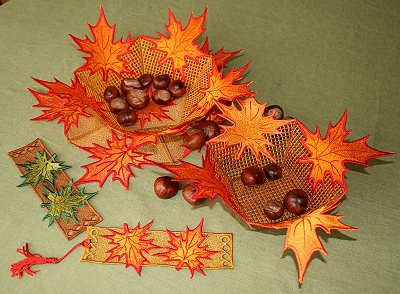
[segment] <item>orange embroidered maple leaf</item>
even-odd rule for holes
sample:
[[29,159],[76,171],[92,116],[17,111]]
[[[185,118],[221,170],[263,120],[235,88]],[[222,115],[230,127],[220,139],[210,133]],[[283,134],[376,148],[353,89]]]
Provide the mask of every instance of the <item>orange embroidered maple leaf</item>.
[[89,182],[98,182],[100,187],[102,186],[110,174],[113,174],[112,180],[119,180],[126,189],[129,189],[129,179],[134,176],[130,167],[133,166],[140,169],[143,164],[153,165],[154,163],[146,159],[146,154],[135,152],[132,146],[136,146],[133,140],[129,146],[126,144],[126,136],[120,138],[112,131],[112,141],[107,141],[108,148],[95,144],[94,147],[80,147],[84,150],[93,154],[88,158],[94,158],[98,161],[82,166],[82,167],[86,169],[86,173],[74,184],[81,184]]
[[287,228],[285,243],[283,251],[290,249],[294,251],[297,261],[299,272],[299,282],[302,283],[304,278],[305,273],[312,256],[315,252],[320,251],[326,255],[328,255],[321,242],[318,236],[316,229],[321,228],[326,232],[330,234],[331,230],[335,229],[338,230],[355,231],[360,229],[343,224],[340,220],[343,216],[328,214],[325,213],[334,209],[341,203],[337,204],[333,203],[325,205],[308,214],[297,218],[291,221],[282,223],[281,225],[276,224],[276,228]]
[[63,122],[64,124],[64,134],[66,134],[72,125],[78,126],[78,120],[79,116],[91,117],[91,115],[87,113],[87,109],[91,109],[98,113],[102,112],[101,105],[105,102],[96,102],[92,97],[88,97],[86,93],[86,88],[80,84],[79,80],[75,76],[75,80],[71,80],[71,86],[69,86],[56,79],[54,82],[48,82],[32,78],[33,80],[42,85],[48,89],[48,93],[42,93],[29,89],[28,89],[38,102],[39,103],[32,107],[43,108],[47,108],[49,109],[42,110],[43,114],[30,120],[43,120],[50,121],[59,118],[58,123]]
[[241,75],[246,71],[250,64],[250,62],[245,66],[238,70],[233,69],[228,72],[223,78],[222,75],[222,71],[219,71],[215,62],[213,62],[213,67],[212,72],[209,76],[208,88],[200,89],[199,92],[205,96],[199,101],[193,111],[200,114],[206,114],[219,100],[232,101],[238,98],[243,97],[248,97],[256,93],[247,89],[248,85],[252,82],[241,83],[243,84],[235,84],[235,82],[242,79]]
[[93,36],[93,41],[87,36],[82,40],[75,37],[70,34],[70,36],[79,47],[79,51],[86,53],[90,56],[86,57],[83,57],[87,62],[75,71],[81,71],[90,70],[91,75],[100,70],[103,74],[103,80],[107,81],[109,71],[113,71],[119,75],[124,72],[130,73],[130,71],[124,66],[129,63],[121,59],[120,56],[131,53],[130,48],[134,42],[130,37],[130,33],[125,41],[122,41],[122,37],[114,43],[114,37],[116,24],[109,26],[102,7],[100,7],[100,15],[97,23],[93,26],[88,24],[90,30]]
[[207,246],[201,246],[207,236],[202,233],[202,227],[204,219],[202,219],[198,226],[195,229],[191,230],[186,225],[186,233],[174,233],[166,229],[170,239],[167,242],[172,246],[167,248],[167,251],[156,254],[158,256],[165,257],[167,262],[177,262],[175,269],[180,270],[183,266],[187,266],[191,273],[192,278],[195,270],[204,275],[206,275],[202,268],[203,264],[201,260],[211,260],[211,256],[217,253],[217,251],[212,251],[207,249]]
[[210,140],[209,142],[219,142],[226,143],[225,148],[235,145],[239,145],[239,148],[235,156],[236,160],[240,158],[244,151],[248,148],[251,150],[258,160],[260,160],[260,153],[275,161],[267,146],[274,146],[263,134],[280,134],[279,128],[291,122],[291,120],[274,120],[273,115],[267,116],[263,115],[266,103],[260,105],[253,96],[243,100],[237,100],[240,105],[240,110],[234,104],[231,106],[227,106],[221,103],[217,103],[222,112],[221,116],[234,124],[232,126],[224,125],[219,125],[223,130],[220,135]]
[[159,60],[159,64],[162,65],[169,60],[171,60],[173,65],[173,76],[176,72],[180,72],[182,77],[184,77],[183,69],[188,65],[186,59],[189,58],[196,60],[200,57],[207,55],[199,49],[199,45],[194,43],[203,33],[205,31],[204,24],[206,17],[208,7],[207,6],[201,17],[195,18],[192,11],[190,18],[186,27],[182,30],[182,19],[178,22],[170,9],[168,9],[169,15],[169,25],[165,27],[169,36],[164,36],[163,34],[159,33],[160,38],[156,39],[148,39],[155,44],[154,50],[156,50],[165,53],[164,57]]
[[324,179],[326,174],[330,175],[332,186],[336,182],[345,188],[346,186],[344,173],[348,170],[343,163],[350,162],[363,165],[368,166],[367,160],[378,157],[393,155],[394,153],[381,152],[368,146],[366,142],[369,136],[350,142],[344,142],[345,138],[351,133],[351,130],[346,130],[347,109],[338,123],[334,127],[330,121],[325,138],[322,138],[319,127],[314,134],[299,122],[299,125],[304,136],[305,140],[301,142],[310,155],[306,157],[297,159],[300,164],[312,164],[312,168],[308,177],[307,182],[312,181],[313,189],[313,195],[319,183],[324,184]]
[[227,63],[228,60],[234,56],[242,52],[244,50],[240,50],[232,52],[226,52],[224,51],[224,47],[220,49],[220,50],[213,54],[211,49],[210,51],[209,47],[209,43],[208,38],[207,36],[201,48],[201,50],[204,52],[208,55],[212,55],[212,56],[215,61],[216,66],[220,69],[224,67]]
[[109,228],[109,230],[113,235],[101,236],[110,240],[109,244],[116,246],[106,252],[111,254],[109,256],[105,261],[106,262],[116,258],[120,261],[123,257],[125,260],[125,266],[127,269],[130,265],[135,269],[140,277],[142,266],[150,263],[143,253],[150,254],[151,250],[159,249],[160,247],[153,244],[153,240],[149,238],[149,234],[148,230],[154,221],[151,221],[140,229],[140,222],[138,222],[137,226],[130,230],[128,224],[124,223],[123,232],[121,233]]

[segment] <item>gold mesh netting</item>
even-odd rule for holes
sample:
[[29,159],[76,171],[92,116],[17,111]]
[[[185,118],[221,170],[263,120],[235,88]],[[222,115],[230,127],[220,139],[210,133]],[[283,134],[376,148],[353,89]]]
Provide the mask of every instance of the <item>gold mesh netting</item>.
[[[201,262],[204,264],[203,269],[214,269],[233,268],[233,241],[232,234],[228,233],[204,233],[202,234],[206,235],[206,239],[202,242],[201,246],[207,246],[207,249],[211,251],[219,251],[215,254],[211,255],[211,259],[201,259]],[[97,227],[87,227],[87,239],[89,239],[91,243],[91,247],[84,249],[81,259],[81,261],[99,263],[105,263],[105,261],[109,256],[109,252],[114,246],[109,244],[107,239],[102,237],[110,234],[109,228]],[[148,239],[153,239],[152,243],[161,247],[170,247],[168,242],[169,238],[167,231],[155,230],[148,230],[149,235]],[[166,250],[164,249],[159,249],[157,250],[152,250],[150,254],[143,253],[145,258],[150,262],[146,265],[175,267],[177,263],[165,262],[163,257],[155,256],[153,255]],[[125,264],[125,257],[120,260],[116,259],[106,262],[106,264]],[[113,230],[122,233],[124,229],[120,228],[110,228]],[[186,234],[183,232],[172,232],[175,234]]]
[[[106,147],[106,139],[111,140],[110,128],[120,136],[124,134],[134,137],[135,132],[157,133],[174,128],[194,119],[191,115],[193,108],[203,97],[199,89],[208,87],[208,73],[212,73],[212,56],[200,57],[195,61],[187,57],[187,65],[183,70],[183,77],[178,70],[173,76],[173,67],[171,59],[160,65],[159,61],[164,57],[164,53],[152,49],[154,44],[139,36],[130,49],[132,53],[119,57],[128,63],[127,68],[132,71],[133,75],[125,74],[119,75],[112,71],[108,71],[107,83],[103,81],[103,73],[99,71],[91,75],[89,70],[76,72],[76,76],[81,84],[86,87],[86,94],[98,102],[104,102],[103,94],[106,87],[112,85],[119,88],[123,78],[128,77],[138,78],[142,74],[147,73],[155,75],[160,74],[169,74],[172,79],[181,79],[185,81],[187,92],[183,97],[175,99],[173,104],[163,107],[168,110],[167,114],[173,120],[165,119],[160,120],[153,118],[141,128],[139,121],[132,126],[124,127],[117,122],[115,115],[110,112],[107,103],[103,104],[101,111],[97,112],[85,109],[92,116],[88,118],[83,116],[79,117],[78,127],[72,125],[67,134],[67,141],[81,147],[92,147],[92,142]],[[174,135],[166,135],[163,140],[158,140],[156,145],[164,145],[155,147],[149,145],[141,148],[140,152],[154,154],[149,159],[159,162],[168,163],[173,163],[181,159],[185,148],[181,146],[182,142],[181,137]]]
[[[87,227],[95,225],[102,221],[102,217],[98,214],[87,200],[85,206],[79,206],[75,207],[76,211],[75,216],[78,222],[70,219],[67,222],[63,216],[58,219],[54,219],[54,221],[58,226],[66,238],[70,240],[74,238],[81,233],[86,230]],[[19,164],[25,164],[28,162],[34,162],[37,156],[36,151],[40,152],[41,154],[45,151],[49,159],[52,155],[44,146],[40,139],[37,139],[25,146],[9,152],[8,154],[22,174],[25,174],[26,170]],[[36,186],[30,185],[42,203],[48,203],[48,201],[45,197],[46,193],[45,188],[52,190],[54,189],[41,180]],[[69,183],[70,179],[62,169],[55,174],[54,186],[58,191]]]
[[[215,172],[217,177],[221,177],[222,181],[228,185],[228,190],[231,196],[231,200],[235,210],[254,228],[269,227],[273,228],[275,224],[289,221],[298,217],[298,216],[285,210],[284,214],[279,220],[271,220],[264,215],[263,208],[266,202],[270,200],[277,200],[281,201],[285,195],[289,190],[297,188],[302,189],[310,196],[312,192],[312,182],[306,183],[311,168],[311,164],[298,164],[298,158],[309,156],[308,153],[300,141],[305,139],[300,129],[295,121],[294,122],[281,127],[282,134],[266,135],[264,136],[275,145],[268,148],[275,159],[277,164],[281,166],[282,170],[282,177],[275,181],[271,181],[267,180],[264,185],[254,186],[246,186],[241,182],[240,175],[243,169],[249,166],[256,166],[263,167],[272,161],[266,157],[262,155],[259,162],[248,148],[239,160],[235,159],[235,155],[239,147],[235,146],[225,148],[222,143],[214,144],[210,144],[211,153],[211,159],[215,164]],[[309,197],[309,201],[306,213],[314,211],[324,205],[340,199],[348,191],[336,183],[333,188],[330,177],[328,173],[325,178],[324,185],[319,185],[313,197]]]

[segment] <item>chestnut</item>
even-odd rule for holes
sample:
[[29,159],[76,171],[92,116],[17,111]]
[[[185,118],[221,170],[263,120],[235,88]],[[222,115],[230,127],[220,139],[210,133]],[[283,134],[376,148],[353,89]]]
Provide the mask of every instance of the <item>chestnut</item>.
[[121,82],[121,89],[122,93],[127,94],[127,92],[133,89],[142,89],[143,87],[141,83],[136,79],[130,78],[124,78]]
[[269,219],[274,220],[278,219],[282,217],[284,213],[284,204],[280,201],[274,200],[270,200],[264,205],[263,209],[264,213]]
[[241,180],[244,185],[251,186],[256,185],[260,185],[264,183],[266,179],[265,171],[261,168],[256,166],[251,166],[244,169],[241,174]]
[[157,104],[161,105],[165,105],[169,104],[172,99],[171,95],[168,90],[162,89],[155,89],[152,96],[152,100]]
[[213,121],[209,120],[205,120],[201,122],[196,126],[196,127],[204,132],[206,136],[206,141],[207,141],[221,134],[220,129],[217,123]]
[[149,96],[146,91],[146,90],[137,89],[133,89],[129,91],[128,91],[126,95],[126,99],[129,105],[134,109],[139,110],[144,108],[148,105],[149,101]]
[[171,80],[170,76],[166,74],[161,74],[163,75],[158,75],[154,77],[153,83],[153,87],[156,89],[167,89],[168,86],[171,81]]
[[118,112],[116,118],[119,124],[123,125],[124,126],[129,126],[134,124],[137,120],[137,116],[136,112],[132,109],[128,109],[130,110],[125,110]]
[[197,205],[203,202],[204,198],[198,198],[194,199],[193,196],[196,193],[197,189],[193,184],[188,184],[183,188],[182,193],[182,194],[184,198],[189,204],[193,205]]
[[179,189],[179,183],[175,181],[172,181],[172,178],[168,176],[161,176],[163,177],[158,177],[154,182],[154,191],[157,196],[162,199],[167,199],[171,198],[176,195]]
[[267,107],[266,107],[264,111],[264,116],[268,116],[273,115],[273,118],[277,120],[281,120],[284,116],[284,113],[282,108],[278,105],[272,105]]
[[278,164],[274,163],[270,163],[264,167],[264,171],[266,175],[266,178],[270,180],[276,180],[282,177],[282,170],[280,166]]
[[120,95],[118,89],[114,86],[109,86],[105,89],[104,94],[104,99],[108,102],[109,102],[114,99],[121,96]]
[[169,83],[168,88],[169,91],[174,98],[178,98],[183,96],[186,92],[186,87],[183,81],[179,80],[173,80],[173,81]]
[[127,102],[122,98],[118,97],[118,98],[113,99],[109,102],[109,106],[112,113],[116,114],[121,111],[130,109],[129,108],[129,106]]
[[186,132],[183,139],[183,143],[185,147],[191,150],[195,150],[199,149],[203,146],[206,141],[206,137],[205,133],[201,130],[196,128],[189,128]]
[[300,189],[294,189],[292,190],[291,190],[284,196],[283,201],[285,207],[288,211],[293,213],[299,215],[305,212],[307,207],[308,201],[308,196],[305,191],[304,191]]
[[138,79],[143,88],[144,89],[148,88],[153,82],[154,78],[154,76],[150,74],[142,74]]

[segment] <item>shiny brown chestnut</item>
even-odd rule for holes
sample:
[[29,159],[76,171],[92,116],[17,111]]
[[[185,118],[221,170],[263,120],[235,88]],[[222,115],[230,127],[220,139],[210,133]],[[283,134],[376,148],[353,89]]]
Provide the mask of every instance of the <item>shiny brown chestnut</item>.
[[133,109],[129,109],[129,110],[120,111],[116,116],[118,123],[124,126],[129,126],[135,124],[138,118],[136,113]]
[[169,91],[174,98],[178,98],[183,96],[186,92],[186,87],[183,81],[179,80],[174,80],[169,83],[168,88]]
[[171,81],[171,79],[169,75],[167,74],[161,74],[163,75],[158,75],[154,77],[153,83],[153,87],[156,89],[167,89],[168,86]]
[[278,164],[274,163],[270,163],[263,168],[266,175],[266,178],[270,180],[276,180],[282,177],[282,169]]
[[196,128],[189,128],[184,135],[183,142],[184,146],[189,149],[191,150],[195,150],[199,149],[204,145],[206,141],[206,137],[205,133],[201,130]]
[[182,194],[184,198],[189,204],[193,205],[197,205],[203,202],[204,198],[198,198],[194,199],[193,196],[196,193],[197,189],[193,184],[188,184],[183,188],[182,193]]
[[146,91],[146,90],[137,89],[133,89],[129,91],[128,91],[126,95],[126,99],[129,105],[134,109],[139,110],[144,108],[148,105],[150,98],[149,100],[149,96]]
[[273,115],[273,118],[277,120],[281,120],[284,116],[283,108],[278,105],[272,105],[267,107],[266,107],[264,111],[264,116],[268,116]]
[[142,74],[138,79],[143,88],[144,89],[148,88],[153,82],[154,78],[154,76],[150,74]]
[[118,89],[114,86],[109,86],[105,89],[104,94],[104,99],[108,102],[109,102],[114,99],[120,97],[120,95]]
[[203,120],[205,121],[201,121],[196,127],[204,132],[206,136],[206,141],[207,141],[221,134],[220,129],[217,123],[213,121],[209,120]]
[[251,166],[244,169],[241,174],[241,180],[244,185],[251,186],[256,185],[260,185],[264,183],[266,179],[265,171],[261,168],[256,166]]
[[163,177],[158,177],[154,182],[154,191],[157,196],[162,199],[167,199],[171,198],[176,195],[179,189],[179,183],[175,181],[172,181],[172,178],[168,176],[161,176]]
[[171,95],[168,90],[162,89],[157,89],[153,91],[152,100],[156,103],[160,105],[166,105],[170,103],[172,99]]
[[293,213],[299,215],[305,212],[307,207],[308,201],[308,196],[304,190],[300,189],[295,189],[291,190],[284,196],[283,201],[285,207],[288,211]]
[[124,78],[121,82],[121,89],[122,93],[127,94],[128,92],[129,91],[133,89],[142,89],[143,87],[141,83],[136,79],[132,78]]
[[109,103],[109,107],[112,113],[116,114],[121,111],[127,110],[129,109],[129,105],[128,104],[123,98],[118,97],[114,99],[112,99]]
[[264,205],[263,209],[264,213],[269,219],[274,220],[278,219],[282,217],[284,213],[284,204],[280,201],[274,200],[270,200]]

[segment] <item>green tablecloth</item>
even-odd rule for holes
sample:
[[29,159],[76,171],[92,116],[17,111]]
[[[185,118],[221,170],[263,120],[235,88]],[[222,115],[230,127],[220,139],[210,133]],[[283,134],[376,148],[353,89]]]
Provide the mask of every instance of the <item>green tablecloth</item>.
[[[351,165],[346,177],[349,190],[342,204],[335,212],[345,216],[344,223],[361,229],[357,232],[319,232],[323,244],[329,255],[315,254],[310,263],[303,284],[299,287],[296,261],[292,251],[282,252],[285,236],[285,230],[253,231],[218,199],[192,208],[179,196],[163,202],[153,195],[152,182],[163,172],[153,167],[133,171],[138,178],[132,179],[130,191],[109,179],[101,189],[94,183],[85,186],[87,192],[100,191],[90,202],[104,218],[100,226],[121,227],[125,221],[133,227],[140,221],[143,225],[154,219],[153,229],[185,230],[185,225],[194,228],[204,216],[204,231],[234,233],[234,270],[206,270],[207,277],[197,273],[191,280],[189,270],[176,271],[172,268],[145,267],[140,278],[132,268],[78,262],[82,251],[76,251],[60,264],[36,266],[42,271],[34,277],[25,276],[21,279],[10,277],[10,265],[23,257],[14,251],[29,241],[32,251],[48,256],[60,256],[84,238],[83,234],[71,241],[66,241],[56,225],[48,226],[48,221],[41,221],[45,213],[30,187],[16,188],[21,181],[19,172],[6,153],[39,138],[62,161],[71,166],[66,173],[75,180],[85,174],[81,166],[92,161],[86,152],[66,143],[61,124],[29,121],[42,113],[31,106],[37,102],[25,88],[43,90],[30,77],[50,81],[55,77],[68,84],[74,70],[83,64],[82,55],[68,33],[81,38],[90,33],[86,23],[95,24],[99,15],[99,6],[103,5],[108,22],[117,23],[116,36],[137,35],[157,36],[156,32],[166,32],[163,25],[168,23],[168,6],[185,26],[192,10],[198,17],[209,4],[206,26],[211,48],[215,51],[224,46],[226,51],[245,50],[230,62],[228,69],[241,67],[251,60],[251,65],[243,81],[254,81],[249,88],[258,91],[256,98],[261,102],[281,105],[287,114],[298,118],[313,131],[318,124],[324,134],[330,121],[335,124],[348,108],[347,128],[353,130],[348,139],[353,140],[371,134],[368,144],[379,150],[397,152],[400,145],[399,71],[400,61],[400,5],[398,1],[165,1],[31,1],[13,0],[0,7],[0,123],[1,127],[0,148],[1,175],[0,204],[0,293],[7,293],[294,293],[394,293],[399,291],[399,262],[400,184],[398,155],[369,161],[373,168]],[[200,155],[195,153],[188,156],[191,162],[200,164]]]

